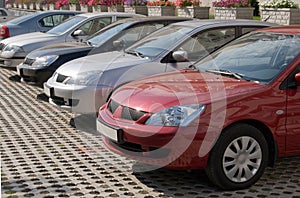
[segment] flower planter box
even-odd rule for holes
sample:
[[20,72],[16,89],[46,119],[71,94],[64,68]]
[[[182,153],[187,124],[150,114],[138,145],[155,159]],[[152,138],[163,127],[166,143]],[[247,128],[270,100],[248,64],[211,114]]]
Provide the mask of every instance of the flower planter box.
[[133,13],[140,14],[148,16],[148,10],[147,6],[124,6],[124,9],[126,13]]
[[70,5],[64,5],[59,8],[62,10],[70,10]]
[[47,5],[42,5],[43,10],[50,10],[50,4],[45,4]]
[[93,10],[92,6],[85,5],[81,5],[81,11],[86,12],[93,12]]
[[108,12],[124,12],[125,10],[123,5],[113,5],[108,7]]
[[148,16],[175,16],[175,12],[176,8],[175,6],[148,6]]
[[81,11],[81,6],[78,4],[70,4],[69,7],[70,10],[75,11]]
[[93,6],[93,12],[108,12],[108,7],[105,5],[97,5]]
[[49,10],[57,10],[58,8],[57,9],[55,4],[50,4],[49,6]]
[[15,4],[16,3],[10,3],[12,4],[7,4],[6,7],[9,8],[14,8]]
[[32,10],[36,10],[36,3],[30,3],[29,5],[29,9]]
[[30,10],[30,4],[28,3],[26,4],[25,4],[24,8],[28,10]]
[[39,2],[36,6],[36,9],[41,11],[48,10],[47,6],[49,5],[44,5],[40,3]]
[[253,14],[254,8],[250,7],[249,8],[243,7],[230,8],[224,7],[216,7],[214,8],[215,14],[214,12],[215,18],[216,19],[226,20],[243,19],[253,19]]
[[300,24],[300,9],[292,8],[264,8],[260,10],[261,15],[261,19],[262,21],[267,20],[267,22],[276,23],[282,25],[291,25]]
[[177,15],[181,17],[186,17],[202,19],[209,19],[209,11],[210,7],[188,6],[187,7],[179,8],[177,10]]

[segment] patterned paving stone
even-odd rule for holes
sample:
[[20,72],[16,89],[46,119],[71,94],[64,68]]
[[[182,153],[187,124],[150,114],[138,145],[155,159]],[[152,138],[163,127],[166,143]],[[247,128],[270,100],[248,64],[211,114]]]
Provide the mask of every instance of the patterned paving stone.
[[180,171],[161,169],[148,172],[139,172],[145,165],[112,153],[104,147],[100,137],[95,131],[95,120],[89,116],[75,116],[75,122],[83,122],[87,128],[72,128],[69,123],[73,115],[66,111],[56,108],[41,100],[37,99],[37,95],[42,93],[42,89],[17,82],[16,72],[0,68],[0,135],[1,143],[0,147],[1,157],[1,197],[5,198],[20,197],[41,197],[45,198],[58,197],[125,197],[148,198],[158,197],[162,198],[175,197],[193,198],[208,197],[241,197],[245,198],[256,197],[287,197],[300,198],[300,156],[281,159],[277,161],[275,168],[268,168],[264,175],[255,185],[248,189],[236,191],[222,191],[211,184],[203,171]]

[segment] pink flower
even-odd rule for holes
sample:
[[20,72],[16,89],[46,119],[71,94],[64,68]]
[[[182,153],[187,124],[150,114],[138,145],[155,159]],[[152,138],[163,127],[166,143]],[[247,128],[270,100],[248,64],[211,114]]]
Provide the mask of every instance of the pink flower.
[[249,7],[249,5],[248,0],[222,0],[218,1],[212,2],[212,5],[215,7]]

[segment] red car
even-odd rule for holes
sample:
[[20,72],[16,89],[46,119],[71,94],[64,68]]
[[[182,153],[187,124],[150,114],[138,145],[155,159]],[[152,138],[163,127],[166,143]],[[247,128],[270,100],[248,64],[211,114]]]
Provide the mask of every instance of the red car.
[[112,95],[108,103],[100,108],[97,123],[97,129],[103,136],[104,142],[109,149],[115,152],[149,164],[178,169],[205,169],[208,176],[212,182],[224,189],[240,189],[249,187],[257,181],[263,173],[266,166],[273,165],[277,157],[300,155],[300,26],[285,26],[258,30],[233,41],[214,53],[186,69],[175,72],[158,75],[132,82],[117,89]]

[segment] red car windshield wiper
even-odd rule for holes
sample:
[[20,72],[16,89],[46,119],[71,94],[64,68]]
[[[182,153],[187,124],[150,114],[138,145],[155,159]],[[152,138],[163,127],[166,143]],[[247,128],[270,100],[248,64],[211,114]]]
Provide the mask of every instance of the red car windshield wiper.
[[244,79],[244,75],[234,72],[228,70],[224,70],[220,69],[222,70],[214,69],[209,69],[205,70],[206,72],[218,74],[226,76],[233,77],[240,80],[240,79]]

